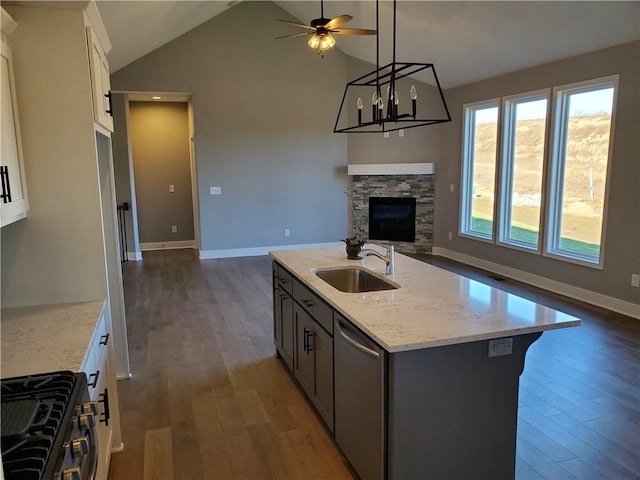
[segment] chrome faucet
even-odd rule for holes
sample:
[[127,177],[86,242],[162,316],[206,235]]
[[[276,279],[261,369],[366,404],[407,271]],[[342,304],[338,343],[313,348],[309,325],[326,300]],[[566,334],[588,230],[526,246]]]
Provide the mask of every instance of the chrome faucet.
[[384,255],[375,250],[368,248],[364,249],[360,252],[364,257],[372,255],[377,257],[386,262],[386,274],[391,275],[395,274],[394,251],[394,247],[395,246],[391,245],[386,248],[386,255]]

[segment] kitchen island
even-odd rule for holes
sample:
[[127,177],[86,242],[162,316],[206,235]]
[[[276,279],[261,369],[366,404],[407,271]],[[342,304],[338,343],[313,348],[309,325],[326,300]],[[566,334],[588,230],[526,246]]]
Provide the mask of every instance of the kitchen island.
[[[375,256],[359,260],[347,260],[343,247],[270,252],[274,261],[274,331],[277,350],[333,434],[336,442],[361,478],[514,478],[519,376],[523,372],[526,350],[544,331],[581,325],[578,319],[503,291],[400,254],[395,255],[395,274],[385,275],[385,263]],[[340,291],[316,275],[320,269],[363,268],[389,282],[393,289],[352,293]]]

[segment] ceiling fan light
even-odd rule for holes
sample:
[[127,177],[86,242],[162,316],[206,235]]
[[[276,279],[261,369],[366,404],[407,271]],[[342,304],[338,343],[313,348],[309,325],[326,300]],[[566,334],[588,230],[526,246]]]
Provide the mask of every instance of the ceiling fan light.
[[319,46],[321,41],[321,37],[317,34],[313,34],[309,39],[308,44],[311,48],[316,49],[318,49]]
[[335,44],[336,42],[334,37],[329,33],[327,33],[321,37],[319,44],[318,49],[323,52],[328,50],[332,48]]

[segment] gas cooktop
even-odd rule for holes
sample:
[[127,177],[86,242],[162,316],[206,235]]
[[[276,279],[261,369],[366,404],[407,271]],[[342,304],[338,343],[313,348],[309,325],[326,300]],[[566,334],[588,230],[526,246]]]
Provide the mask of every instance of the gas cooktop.
[[0,380],[1,396],[1,446],[3,467],[6,480],[47,480],[58,477],[63,469],[63,465],[71,431],[77,418],[76,406],[83,401],[87,389],[85,375],[66,371],[4,379]]

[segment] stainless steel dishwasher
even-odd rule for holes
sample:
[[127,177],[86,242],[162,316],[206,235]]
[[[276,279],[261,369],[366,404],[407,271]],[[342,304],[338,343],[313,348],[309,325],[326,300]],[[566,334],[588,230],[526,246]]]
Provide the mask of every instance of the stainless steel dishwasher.
[[340,448],[362,480],[384,479],[385,459],[384,445],[386,421],[384,408],[385,398],[385,351],[372,341],[341,315],[334,313],[334,365],[335,397],[335,439]]

